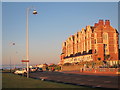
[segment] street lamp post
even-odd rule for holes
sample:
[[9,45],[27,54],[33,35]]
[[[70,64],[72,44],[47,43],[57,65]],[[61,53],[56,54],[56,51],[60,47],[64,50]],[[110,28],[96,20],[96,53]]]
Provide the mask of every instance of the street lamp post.
[[[27,78],[29,78],[29,41],[28,38],[29,40],[28,29],[28,15],[31,8],[27,8],[26,15],[26,54],[27,66]],[[37,11],[35,10],[33,10],[33,14],[37,14]]]
[[[12,60],[14,63],[14,70],[15,68],[15,62],[14,57],[14,53],[12,51]],[[10,42],[9,46],[10,44],[10,47],[15,46],[15,43],[14,42]],[[10,57],[10,73],[11,71],[11,55]]]

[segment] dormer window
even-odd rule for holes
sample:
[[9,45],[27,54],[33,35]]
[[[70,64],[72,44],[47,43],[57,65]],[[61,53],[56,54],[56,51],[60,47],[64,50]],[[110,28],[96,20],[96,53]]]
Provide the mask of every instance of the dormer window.
[[77,37],[78,39],[78,35],[77,33]]

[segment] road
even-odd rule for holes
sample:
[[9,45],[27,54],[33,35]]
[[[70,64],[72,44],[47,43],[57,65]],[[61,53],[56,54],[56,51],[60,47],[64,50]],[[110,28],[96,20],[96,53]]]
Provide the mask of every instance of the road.
[[96,87],[111,88],[118,88],[118,84],[120,83],[118,83],[120,76],[115,75],[115,76],[110,75],[108,76],[104,75],[86,74],[86,75],[82,73],[81,74],[79,73],[80,74],[65,72],[51,72],[47,71],[49,72],[40,72],[30,73],[30,77],[39,79],[43,79],[57,82],[61,82],[74,84],[86,86]]

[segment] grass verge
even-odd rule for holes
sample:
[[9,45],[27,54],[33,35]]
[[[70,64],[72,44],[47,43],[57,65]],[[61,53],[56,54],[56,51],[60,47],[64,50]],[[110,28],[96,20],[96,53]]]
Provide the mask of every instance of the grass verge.
[[10,73],[2,73],[2,88],[86,88],[87,90],[87,87],[77,86],[73,85],[69,85],[60,83],[56,83],[47,81],[43,81],[30,78],[28,78],[21,76]]

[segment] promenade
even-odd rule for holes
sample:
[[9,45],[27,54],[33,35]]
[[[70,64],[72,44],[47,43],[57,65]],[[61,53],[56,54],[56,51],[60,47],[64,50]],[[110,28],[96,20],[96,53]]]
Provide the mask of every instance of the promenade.
[[42,72],[30,73],[30,77],[38,79],[51,81],[64,83],[69,84],[73,84],[77,85],[86,86],[92,87],[95,88],[93,87],[108,88],[115,88],[113,89],[117,88],[115,89],[119,88],[118,85],[119,87],[119,82],[118,82],[120,77],[120,76],[119,76],[116,74],[105,74],[101,75],[103,74],[91,73],[85,73],[83,72],[81,73],[77,71],[71,71],[67,72],[69,71],[64,72],[66,71],[62,72],[56,72],[44,71],[46,72]]

